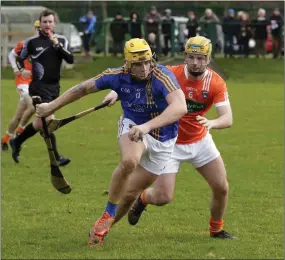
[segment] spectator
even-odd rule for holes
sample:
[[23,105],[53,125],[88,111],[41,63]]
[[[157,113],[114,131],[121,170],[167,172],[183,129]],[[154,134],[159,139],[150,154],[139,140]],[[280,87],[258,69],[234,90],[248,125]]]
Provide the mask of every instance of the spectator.
[[88,11],[86,16],[82,16],[80,19],[80,22],[83,23],[84,27],[83,41],[85,56],[90,56],[90,45],[92,36],[95,30],[96,22],[96,17],[93,13],[92,11]]
[[193,11],[189,11],[188,14],[189,19],[186,25],[186,26],[188,30],[188,39],[192,37],[195,37],[197,34],[197,29],[199,26],[195,13]]
[[238,47],[239,52],[240,52],[242,48],[241,45],[239,37],[240,33],[240,26],[242,19],[242,15],[246,12],[242,11],[238,11],[237,14],[237,23],[238,21],[237,28],[237,38],[236,36],[237,40],[237,42],[239,49]]
[[260,8],[257,13],[257,18],[252,21],[252,26],[254,30],[254,37],[256,44],[256,56],[258,59],[259,55],[262,55],[264,59],[265,57],[266,51],[265,47],[265,43],[267,38],[267,28],[269,24],[269,21],[266,19],[265,14],[266,16],[266,12],[264,9]]
[[201,27],[203,27],[201,29],[203,36],[210,39],[212,43],[212,57],[214,60],[215,55],[217,39],[218,38],[217,31],[217,26],[220,22],[219,18],[214,13],[211,9],[207,8],[205,11],[205,15],[200,18]]
[[164,48],[163,53],[166,57],[168,54],[170,49],[169,47],[169,43],[171,46],[171,34],[174,33],[174,26],[175,22],[173,18],[171,16],[171,11],[170,9],[166,9],[164,12],[165,16],[162,19],[162,31],[164,38]]
[[142,38],[142,31],[141,27],[142,25],[142,21],[141,21],[139,16],[138,13],[134,12],[132,12],[130,16],[129,27],[129,33],[132,39],[133,38]]
[[283,19],[280,14],[280,12],[278,8],[275,8],[273,12],[273,15],[269,18],[272,37],[272,44],[273,58],[278,58],[280,54],[281,50],[281,41],[282,29]]
[[227,15],[224,19],[222,29],[223,29],[224,37],[224,52],[225,58],[227,58],[228,54],[230,58],[233,58],[234,48],[233,50],[234,38],[236,36],[237,32],[238,21],[235,18],[235,13],[234,9],[228,9],[227,14]]
[[154,52],[156,49],[156,34],[152,33],[149,33],[148,36],[148,38],[146,39],[149,44],[151,49],[153,53],[153,55],[155,55],[157,59],[157,56],[155,52]]
[[122,55],[124,46],[125,35],[127,31],[127,25],[124,19],[120,13],[118,11],[115,17],[110,26],[110,31],[112,36],[113,42],[113,52],[114,56],[117,56],[117,53],[121,53]]
[[[158,12],[156,7],[155,6],[151,6],[150,11],[151,12],[147,13],[144,19],[145,28],[145,32],[146,38],[149,43],[152,47],[151,47],[153,51],[155,51],[158,55],[160,52],[160,35],[159,28],[161,20],[161,16]],[[150,39],[154,39],[155,43],[154,44],[148,40],[150,40]],[[155,37],[153,35],[154,33]],[[150,35],[151,33],[151,37]]]
[[251,23],[250,25],[249,17],[247,13],[243,13],[241,16],[240,27],[239,32],[239,36],[240,48],[240,53],[244,55],[245,58],[248,58],[249,54],[249,39],[252,38]]
[[242,16],[242,15],[246,12],[242,11],[238,11],[237,14],[238,21],[239,19],[241,22]]

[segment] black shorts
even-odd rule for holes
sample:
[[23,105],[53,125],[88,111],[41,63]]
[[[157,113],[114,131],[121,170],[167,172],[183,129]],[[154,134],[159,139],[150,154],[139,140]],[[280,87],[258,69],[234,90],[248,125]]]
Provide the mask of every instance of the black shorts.
[[48,103],[54,100],[58,97],[60,92],[60,88],[59,84],[53,84],[35,83],[31,83],[29,87],[29,94],[31,97],[34,96],[40,96],[42,101],[42,103]]

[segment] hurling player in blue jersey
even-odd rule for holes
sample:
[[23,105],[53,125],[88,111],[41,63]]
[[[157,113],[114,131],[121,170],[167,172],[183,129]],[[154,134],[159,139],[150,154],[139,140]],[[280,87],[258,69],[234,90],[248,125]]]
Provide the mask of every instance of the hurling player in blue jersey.
[[150,47],[146,41],[142,39],[135,38],[126,42],[124,50],[125,62],[124,66],[114,69],[108,69],[97,76],[82,83],[68,90],[52,102],[36,105],[37,116],[46,117],[62,107],[88,94],[111,88],[117,93],[124,113],[118,124],[118,136],[121,155],[121,161],[114,171],[112,177],[109,190],[109,199],[104,213],[95,223],[91,230],[88,245],[93,246],[102,245],[104,237],[109,231],[112,225],[123,217],[128,211],[139,194],[153,183],[168,162],[176,141],[178,132],[178,119],[187,112],[186,102],[183,94],[173,73],[164,66],[155,64]]

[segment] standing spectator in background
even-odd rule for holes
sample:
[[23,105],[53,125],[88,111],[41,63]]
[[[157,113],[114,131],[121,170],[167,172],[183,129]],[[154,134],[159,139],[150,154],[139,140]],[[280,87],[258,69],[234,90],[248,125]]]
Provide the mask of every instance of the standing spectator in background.
[[158,61],[158,58],[156,52],[157,48],[156,41],[156,34],[153,33],[149,33],[148,36],[148,38],[146,39],[149,44],[150,47],[152,52],[153,52],[154,59],[157,61]]
[[253,20],[252,21],[252,26],[254,30],[254,38],[256,42],[256,56],[258,59],[259,55],[262,55],[264,59],[265,57],[266,51],[265,47],[265,43],[267,38],[267,26],[269,25],[269,21],[266,18],[266,12],[264,9],[260,8],[257,13],[257,18]]
[[[160,54],[160,34],[159,29],[161,20],[161,16],[158,12],[156,7],[155,6],[151,6],[150,11],[144,18],[145,30],[145,37],[148,42],[151,46],[152,50],[156,52],[156,54]],[[154,44],[152,41],[153,39],[155,42]]]
[[127,31],[127,25],[121,13],[117,12],[116,16],[115,17],[110,26],[110,30],[113,40],[113,52],[114,56],[117,56],[117,53],[119,53],[123,54],[123,49],[124,45],[125,35]]
[[282,29],[283,19],[280,14],[280,12],[278,8],[275,8],[273,12],[273,15],[269,18],[270,24],[271,22],[270,29],[271,27],[272,41],[273,41],[272,44],[273,58],[278,58],[280,54],[281,50],[281,41]]
[[189,19],[186,25],[186,26],[188,30],[188,39],[192,37],[195,37],[197,34],[197,29],[199,26],[195,13],[193,11],[189,11],[188,14]]
[[[174,33],[174,26],[175,22],[173,18],[171,16],[171,9],[165,9],[164,13],[165,15],[162,19],[162,23],[161,28],[162,26],[162,31],[164,38],[164,48],[163,53],[166,57],[168,54],[170,49],[169,44],[171,44],[171,34]],[[172,29],[173,27],[173,31]]]
[[242,15],[244,14],[244,11],[238,11],[237,14],[237,23],[238,21],[237,28],[237,42],[239,47],[238,49],[240,53],[242,48],[241,46],[241,43],[239,37],[240,31],[240,27],[242,19]]
[[235,18],[235,13],[234,9],[228,9],[227,14],[227,15],[224,19],[222,27],[224,35],[224,43],[225,41],[224,48],[224,54],[226,59],[228,56],[228,54],[230,58],[233,58],[233,54],[234,52],[233,48],[234,40],[234,36],[236,36],[238,26],[238,22]]
[[128,27],[131,38],[142,38],[142,31],[141,27],[142,25],[142,21],[141,21],[139,16],[137,12],[132,12],[130,16],[129,27]]
[[249,54],[249,40],[252,36],[251,26],[248,14],[247,13],[243,13],[241,16],[240,26],[239,35],[239,39],[241,50],[241,54],[243,54],[245,58],[248,58]]
[[83,42],[84,48],[84,52],[85,56],[90,56],[90,45],[92,34],[94,33],[96,24],[96,17],[91,10],[89,11],[88,11],[86,16],[83,16],[79,19],[82,24],[83,22],[84,27]]
[[244,11],[238,11],[237,14],[237,18],[240,22],[242,18],[242,16],[244,13]]
[[201,28],[202,35],[211,40],[212,44],[212,59],[216,58],[215,57],[215,55],[217,40],[218,37],[217,32],[217,26],[220,22],[219,18],[214,13],[212,10],[212,9],[207,8],[205,11],[205,15],[200,18]]

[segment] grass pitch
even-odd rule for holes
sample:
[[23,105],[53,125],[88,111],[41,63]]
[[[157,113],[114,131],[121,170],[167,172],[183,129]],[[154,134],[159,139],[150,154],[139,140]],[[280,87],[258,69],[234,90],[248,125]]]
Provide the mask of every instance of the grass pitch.
[[[215,62],[230,76],[227,82],[234,116],[234,124],[232,128],[221,131],[212,131],[216,144],[225,160],[230,186],[230,197],[225,220],[225,229],[241,239],[234,241],[213,240],[207,236],[210,191],[205,181],[188,165],[183,165],[177,181],[174,203],[163,207],[148,207],[148,211],[144,213],[138,225],[134,227],[128,225],[126,218],[116,225],[106,239],[103,248],[87,248],[88,233],[94,221],[104,210],[107,198],[103,193],[108,187],[112,171],[120,160],[116,138],[117,130],[117,121],[121,113],[120,104],[98,111],[64,127],[57,132],[59,152],[72,158],[71,164],[61,170],[74,189],[69,195],[62,195],[51,186],[49,175],[49,159],[44,142],[38,134],[23,145],[20,164],[16,164],[12,161],[11,152],[2,152],[2,259],[9,259],[148,259],[152,258],[177,259],[212,259],[216,258],[229,259],[264,258],[269,259],[284,258],[284,167],[283,163],[284,131],[284,91],[283,60],[228,60],[220,59]],[[93,76],[108,66],[118,66],[121,61],[110,59],[98,59],[91,67],[65,73],[69,79],[62,79],[62,91],[74,85],[84,78]],[[13,80],[2,79],[2,134],[14,112],[18,99]],[[56,113],[59,118],[68,116],[100,103],[106,92],[88,96],[74,104],[69,105]],[[214,111],[210,111],[208,118],[215,116]]]

